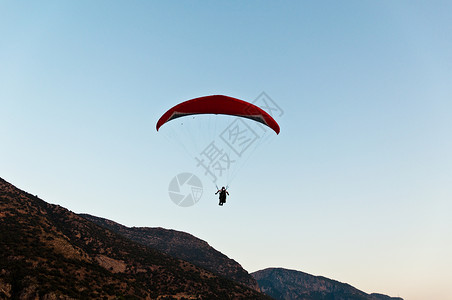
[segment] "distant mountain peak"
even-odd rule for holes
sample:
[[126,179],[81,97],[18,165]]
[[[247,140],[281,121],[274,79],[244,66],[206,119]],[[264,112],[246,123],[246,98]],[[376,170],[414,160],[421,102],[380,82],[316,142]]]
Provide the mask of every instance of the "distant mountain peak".
[[322,300],[326,299],[345,300],[404,300],[400,298],[393,298],[385,295],[377,294],[368,294],[355,288],[348,284],[320,276],[315,276],[299,271],[281,268],[269,268],[252,273],[252,275],[257,281],[262,292],[275,299],[297,299]]

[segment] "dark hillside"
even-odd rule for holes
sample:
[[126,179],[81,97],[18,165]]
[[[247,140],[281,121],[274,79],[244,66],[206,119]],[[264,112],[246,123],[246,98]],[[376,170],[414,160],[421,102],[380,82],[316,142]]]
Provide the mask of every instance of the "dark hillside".
[[181,260],[176,259],[161,252],[131,241],[120,235],[97,225],[59,206],[49,204],[32,195],[18,189],[0,178],[0,299],[115,299],[119,298],[142,299],[262,299],[264,295]]
[[159,250],[172,256],[189,262],[212,272],[241,283],[258,291],[257,281],[234,260],[230,259],[225,255],[211,247],[208,243],[188,233],[160,228],[134,227],[130,228],[109,220],[85,214],[79,214],[84,218],[120,234],[134,241],[150,247]]
[[379,294],[368,294],[355,288],[348,284],[343,283],[320,276],[315,276],[298,271],[279,268],[270,268],[251,273],[258,282],[262,292],[276,299],[281,299],[326,300],[332,299],[337,300],[404,300],[400,298],[394,298]]

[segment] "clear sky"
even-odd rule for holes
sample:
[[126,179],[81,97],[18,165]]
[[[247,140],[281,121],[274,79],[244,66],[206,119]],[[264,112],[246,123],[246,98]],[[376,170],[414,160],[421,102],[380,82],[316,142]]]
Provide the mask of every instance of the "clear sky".
[[[346,282],[366,292],[377,292],[410,299],[451,299],[450,271],[452,267],[452,33],[452,3],[448,1],[182,1],[1,1],[0,9],[0,176],[22,189],[74,211],[105,217],[129,226],[165,227],[191,233],[237,261],[250,272],[269,267],[290,268]],[[264,91],[285,113],[276,117],[282,132],[260,147],[234,178],[225,207],[218,206],[214,187],[191,160],[154,129],[157,119],[168,109],[179,102],[204,95],[221,94],[253,101]],[[204,194],[197,204],[186,208],[175,205],[169,197],[168,186],[173,177],[182,172],[196,173],[203,182]]]

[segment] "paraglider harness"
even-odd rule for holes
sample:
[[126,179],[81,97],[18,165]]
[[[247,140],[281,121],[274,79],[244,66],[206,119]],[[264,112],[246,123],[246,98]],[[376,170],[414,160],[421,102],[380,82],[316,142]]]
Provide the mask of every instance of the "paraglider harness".
[[219,205],[221,205],[222,206],[225,202],[226,204],[226,195],[229,195],[228,191],[227,193],[228,186],[225,188],[219,189],[217,185],[216,188],[217,186],[217,193],[216,191],[215,195],[219,193],[220,193],[219,198]]

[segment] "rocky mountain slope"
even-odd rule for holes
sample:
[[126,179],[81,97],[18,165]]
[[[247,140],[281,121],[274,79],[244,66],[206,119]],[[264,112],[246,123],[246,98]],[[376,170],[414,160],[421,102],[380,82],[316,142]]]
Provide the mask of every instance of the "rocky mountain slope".
[[[310,275],[302,272],[277,268],[271,268],[248,274],[238,263],[212,248],[205,242],[187,233],[159,228],[129,228],[109,220],[84,214],[77,215],[58,205],[51,205],[36,197],[20,190],[0,178],[0,299],[91,299],[95,298],[114,299],[266,299],[270,297],[277,299],[402,300],[379,294],[367,294],[349,285],[323,277]],[[258,284],[266,295],[258,293]]]
[[281,268],[270,268],[252,273],[252,275],[257,281],[260,287],[261,291],[276,299],[284,299],[323,300],[329,299],[340,300],[403,300],[400,298],[393,298],[385,295],[377,294],[368,294],[357,289],[347,284],[343,283],[323,277],[310,275],[299,271],[289,270]]
[[0,299],[125,299],[263,299],[268,298],[254,290],[182,260],[176,259],[168,255],[139,243],[134,242],[112,231],[91,222],[57,205],[51,205],[36,197],[20,190],[0,178]]
[[234,260],[230,259],[225,255],[211,247],[208,243],[188,233],[160,228],[136,227],[130,228],[109,220],[85,214],[79,214],[84,218],[115,232],[125,237],[134,241],[166,253],[172,256],[189,262],[195,265],[243,284],[258,291],[259,289],[256,280]]

